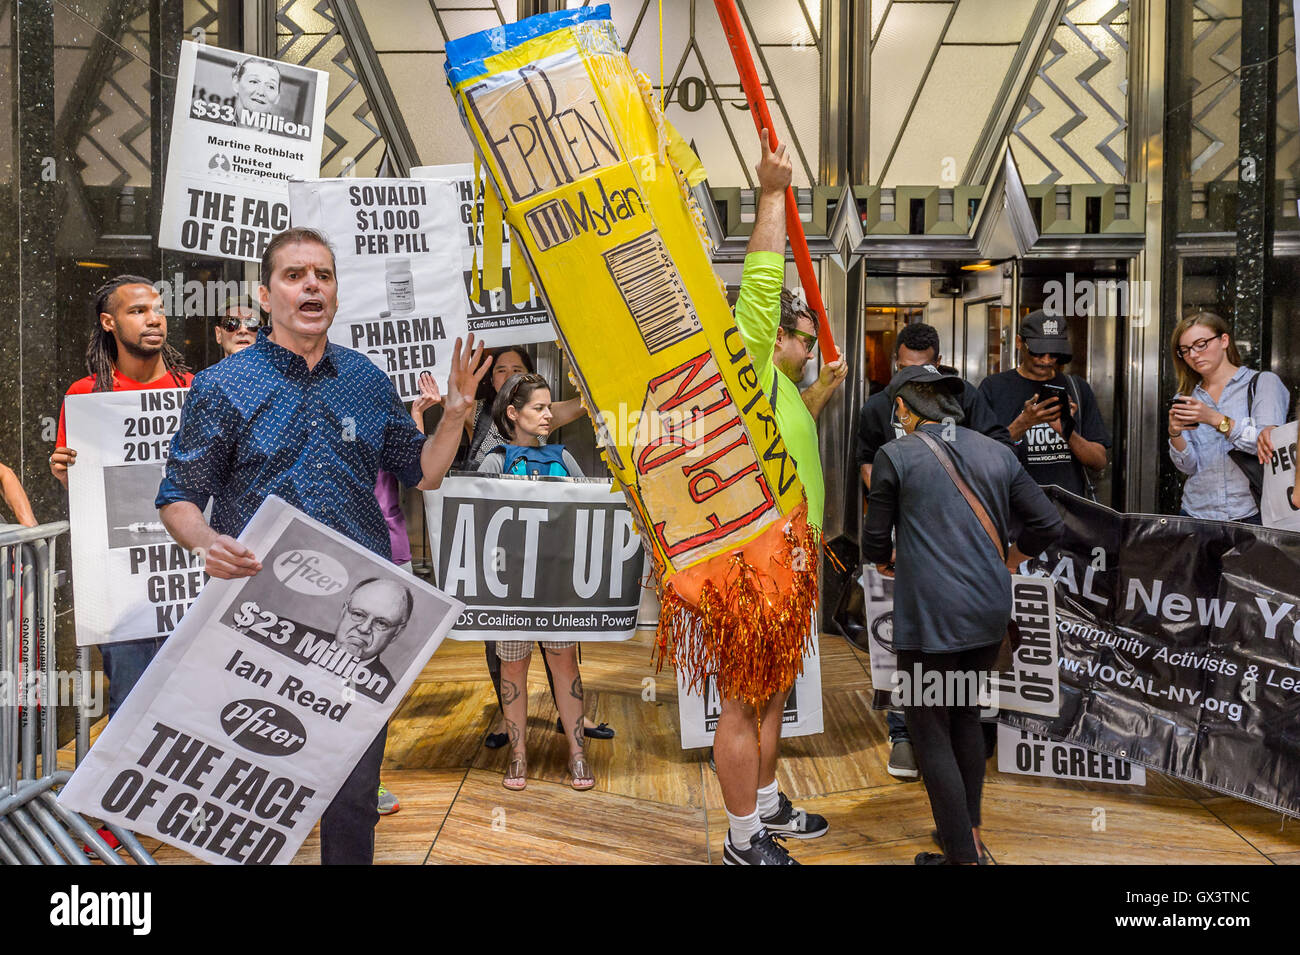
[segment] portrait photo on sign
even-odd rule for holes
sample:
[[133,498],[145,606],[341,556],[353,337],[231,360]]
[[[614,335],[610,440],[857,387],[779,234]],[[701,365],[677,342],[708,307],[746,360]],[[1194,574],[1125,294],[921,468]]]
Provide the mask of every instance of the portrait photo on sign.
[[358,694],[383,703],[411,666],[427,634],[419,621],[440,621],[450,604],[412,585],[415,579],[376,557],[372,561],[358,560],[358,554],[297,519],[289,523],[270,552],[260,556],[264,570],[246,581],[220,615],[220,622],[265,647],[300,662],[314,664],[351,683]]
[[103,467],[106,527],[108,546],[112,548],[170,543],[172,539],[160,522],[154,502],[160,484],[165,474],[165,465],[153,464],[131,464]]
[[[200,46],[196,54],[194,79],[189,116],[230,127],[259,130],[295,140],[310,140],[312,113],[316,96],[317,75],[313,71],[272,60],[209,46]],[[223,168],[219,159],[215,168]]]

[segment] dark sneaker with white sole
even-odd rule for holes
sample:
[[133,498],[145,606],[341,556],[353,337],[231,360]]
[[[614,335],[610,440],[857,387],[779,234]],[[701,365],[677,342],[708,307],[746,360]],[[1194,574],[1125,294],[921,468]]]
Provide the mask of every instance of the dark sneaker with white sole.
[[917,779],[920,775],[912,744],[907,740],[900,740],[892,744],[890,758],[887,765],[887,772],[894,777],[904,779]]
[[783,837],[775,835],[762,828],[751,840],[750,845],[747,849],[740,849],[734,846],[728,832],[724,842],[724,853],[723,864],[728,865],[800,865],[778,841]]
[[805,810],[795,808],[784,793],[779,793],[779,808],[772,816],[760,818],[763,826],[775,836],[809,839],[817,838],[825,834],[829,828],[828,822],[823,816],[806,812]]

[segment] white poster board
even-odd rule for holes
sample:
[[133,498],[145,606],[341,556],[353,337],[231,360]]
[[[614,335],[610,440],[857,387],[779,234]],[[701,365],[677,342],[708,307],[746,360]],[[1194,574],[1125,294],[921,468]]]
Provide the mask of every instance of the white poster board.
[[517,304],[511,301],[512,274],[516,268],[528,274],[527,262],[512,263],[508,228],[503,219],[501,233],[502,286],[496,289],[483,287],[477,297],[472,294],[474,271],[483,267],[485,242],[484,204],[485,174],[483,170],[475,182],[472,163],[414,167],[410,173],[411,177],[451,181],[454,185],[459,203],[458,219],[464,286],[469,300],[469,330],[491,347],[495,347],[553,341],[557,338],[545,302],[540,293],[530,282],[528,299]]
[[257,262],[272,237],[289,226],[288,180],[319,177],[326,112],[328,73],[212,46],[184,41],[181,45],[158,242],[159,246],[196,256]]
[[419,396],[418,377],[425,371],[433,373],[445,395],[455,338],[466,339],[468,306],[461,279],[457,197],[452,184],[426,180],[341,178],[290,184],[289,191],[293,226],[316,228],[328,236],[334,248],[338,286],[338,310],[329,331],[329,341],[364,353],[389,376],[403,402]]
[[1143,765],[1096,752],[1077,745],[1026,732],[1003,724],[998,724],[998,770],[1005,773],[1126,785],[1145,786],[1146,771]]
[[1270,436],[1274,446],[1274,452],[1270,461],[1263,469],[1263,480],[1260,503],[1263,526],[1300,531],[1300,511],[1292,505],[1292,491],[1297,479],[1297,422],[1293,421],[1273,429]]
[[239,538],[262,562],[263,570],[249,579],[211,581],[59,794],[61,805],[170,843],[209,863],[288,863],[454,622],[462,605],[273,496],[264,502]]
[[[814,636],[810,651],[803,659],[803,671],[796,679],[794,686],[787,700],[782,719],[782,738],[787,738],[819,734],[824,730],[819,647],[818,637]],[[721,702],[713,675],[707,677],[704,695],[692,692],[686,686],[683,675],[678,672],[678,694],[681,743],[683,749],[712,746],[718,719],[721,713]]]
[[68,470],[73,580],[76,591],[74,606],[78,646],[169,636],[199,593],[204,579],[202,558],[177,545],[161,523],[154,503],[166,468],[171,439],[177,429],[188,389],[152,389],[67,396],[64,403],[68,446],[78,451],[76,464]]

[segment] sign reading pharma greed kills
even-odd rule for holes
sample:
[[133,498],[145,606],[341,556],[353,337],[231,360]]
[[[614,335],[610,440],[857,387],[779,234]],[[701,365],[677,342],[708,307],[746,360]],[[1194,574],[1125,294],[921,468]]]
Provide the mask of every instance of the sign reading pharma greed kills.
[[537,640],[617,641],[633,636],[641,597],[641,581],[647,572],[643,549],[623,497],[612,495],[610,480],[465,476],[446,478],[438,492],[425,492],[427,522],[437,561],[437,581],[447,593],[466,604],[451,637],[464,640],[495,640],[524,635]]
[[[803,670],[797,677],[786,702],[782,717],[781,737],[786,738],[819,734],[824,730],[821,686],[820,663],[818,640],[814,638],[803,660]],[[713,745],[715,731],[721,714],[721,702],[715,677],[711,674],[706,677],[704,695],[690,692],[685,673],[679,669],[677,678],[681,743],[683,750]]]
[[[481,172],[476,182],[472,164],[415,167],[411,171],[411,177],[452,181],[458,195],[462,264],[469,303],[469,330],[491,347],[553,341],[557,337],[540,292],[531,283],[526,263],[512,261],[507,225],[500,221],[501,287],[491,288],[482,283],[478,297],[473,294],[475,271],[484,269],[489,256],[489,243],[485,241],[488,224],[485,220],[484,190],[486,185],[485,174]],[[516,304],[512,301],[511,288],[516,283],[528,290],[528,297]],[[522,270],[523,275],[512,275],[515,268]]]
[[176,544],[160,521],[154,503],[164,473],[172,436],[176,432],[188,388],[70,395],[65,400],[67,444],[78,451],[77,465],[69,469],[69,499],[77,642],[84,645],[169,636],[204,584],[202,559]]
[[251,578],[211,581],[62,790],[59,803],[175,845],[208,863],[288,863],[460,613],[460,604],[271,495],[259,509],[239,539],[262,561],[263,570]]
[[999,723],[997,745],[999,771],[1006,773],[1127,785],[1145,786],[1146,781],[1145,766],[1024,731]]
[[293,225],[323,230],[334,246],[340,306],[328,333],[330,341],[363,352],[388,375],[404,402],[419,396],[418,378],[425,370],[434,374],[445,394],[453,340],[466,337],[468,303],[460,280],[461,272],[457,195],[451,183],[425,180],[343,178],[290,184],[289,191]]
[[182,42],[158,245],[194,255],[257,262],[272,237],[289,226],[287,181],[319,176],[327,99],[328,73],[202,44]]
[[1300,531],[1300,513],[1292,503],[1292,491],[1297,479],[1297,469],[1300,465],[1297,455],[1297,422],[1293,421],[1273,429],[1271,434],[1274,450],[1270,463],[1263,468],[1263,483],[1260,503],[1262,523],[1266,526]]

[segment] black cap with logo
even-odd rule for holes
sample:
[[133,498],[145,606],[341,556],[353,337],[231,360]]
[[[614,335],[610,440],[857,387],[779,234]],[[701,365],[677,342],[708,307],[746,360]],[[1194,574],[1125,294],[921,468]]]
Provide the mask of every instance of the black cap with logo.
[[899,370],[890,381],[887,390],[891,402],[895,400],[902,387],[913,382],[936,384],[940,389],[960,398],[964,391],[964,381],[954,372],[943,370],[931,364],[907,366]]
[[1069,362],[1072,356],[1066,321],[1063,317],[1049,314],[1042,310],[1037,310],[1032,312],[1021,321],[1020,336],[1031,353],[1037,355],[1053,354],[1058,356],[1062,364]]

